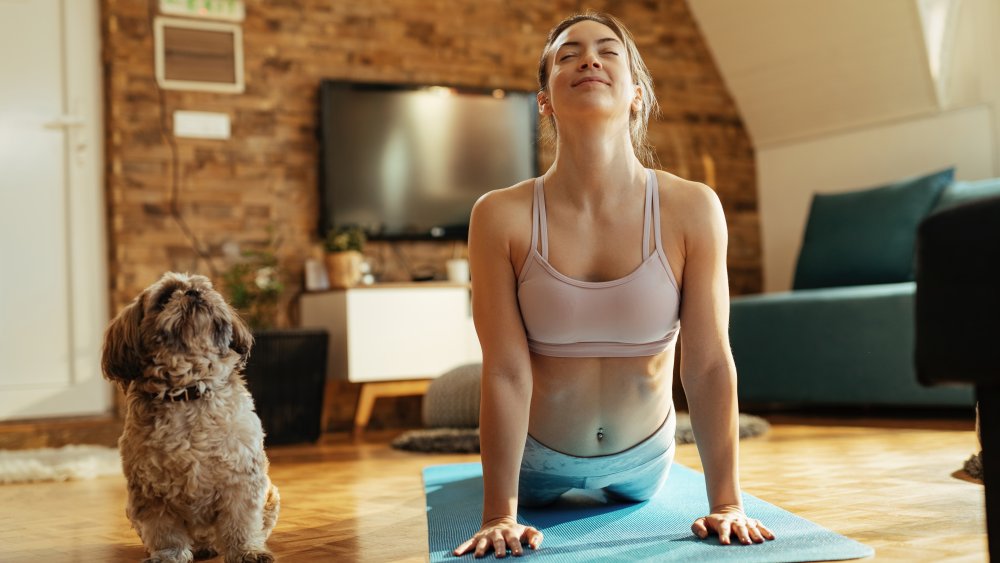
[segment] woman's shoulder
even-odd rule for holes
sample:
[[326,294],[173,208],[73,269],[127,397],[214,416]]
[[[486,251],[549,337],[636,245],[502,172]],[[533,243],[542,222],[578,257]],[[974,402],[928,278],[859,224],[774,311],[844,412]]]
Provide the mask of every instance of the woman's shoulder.
[[699,219],[716,214],[721,211],[721,203],[717,194],[713,189],[704,183],[686,179],[666,171],[660,170],[654,170],[657,177],[660,203],[661,210],[671,209],[679,211],[681,216]]
[[[515,226],[525,220],[525,208],[530,213],[533,190],[534,179],[528,179],[508,187],[491,190],[479,197],[472,209],[473,222],[478,220],[493,229]],[[527,214],[527,220],[530,224],[530,214]]]
[[661,196],[666,195],[676,197],[697,198],[697,199],[717,197],[713,189],[704,183],[686,179],[664,170],[654,169],[656,175]]

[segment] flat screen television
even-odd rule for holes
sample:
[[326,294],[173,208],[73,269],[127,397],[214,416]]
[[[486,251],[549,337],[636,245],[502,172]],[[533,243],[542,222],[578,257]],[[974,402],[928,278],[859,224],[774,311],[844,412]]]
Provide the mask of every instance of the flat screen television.
[[448,87],[376,84],[326,80],[321,83],[319,98],[320,120],[320,200],[319,233],[322,238],[333,228],[360,226],[372,239],[466,239],[471,208],[481,195],[537,175],[537,107],[534,93],[498,90],[473,90]]

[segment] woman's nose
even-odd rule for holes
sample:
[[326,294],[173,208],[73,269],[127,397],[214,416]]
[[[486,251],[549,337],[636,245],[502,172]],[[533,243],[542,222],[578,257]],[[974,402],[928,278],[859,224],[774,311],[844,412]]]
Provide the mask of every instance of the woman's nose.
[[601,68],[601,64],[598,57],[595,54],[589,53],[582,57],[580,64],[580,70],[584,70],[590,67],[597,69]]

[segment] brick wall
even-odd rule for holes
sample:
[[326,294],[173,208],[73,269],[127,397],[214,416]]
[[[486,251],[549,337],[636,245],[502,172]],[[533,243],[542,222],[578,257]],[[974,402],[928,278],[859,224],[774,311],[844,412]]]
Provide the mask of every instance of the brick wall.
[[[336,0],[246,0],[247,19],[243,22],[246,91],[240,95],[157,90],[154,75],[151,12],[156,0],[102,0],[106,99],[109,254],[112,304],[114,312],[168,269],[216,275],[225,267],[222,246],[234,242],[245,248],[258,247],[268,239],[268,228],[274,226],[282,240],[279,254],[288,276],[282,324],[294,324],[294,297],[301,285],[303,260],[321,253],[315,230],[318,203],[316,121],[318,83],[322,78],[536,90],[536,63],[548,30],[564,16],[589,8],[614,13],[629,26],[652,73],[664,116],[648,128],[663,168],[690,179],[705,181],[708,160],[715,168],[716,184],[730,225],[730,283],[734,295],[761,290],[761,263],[754,153],[746,131],[684,0],[587,2],[563,0],[373,0],[359,3]],[[225,141],[179,139],[168,143],[171,113],[177,109],[228,113],[232,123],[232,139]],[[403,252],[409,262],[443,268],[443,257],[465,253],[464,245],[406,242],[395,249],[372,243],[368,251],[383,257]],[[380,401],[373,416],[373,426],[419,423],[417,398]],[[345,383],[337,390],[336,428],[347,427],[358,389]],[[402,276],[399,266],[384,259],[387,276]],[[542,150],[541,170],[551,162],[551,150]],[[176,156],[178,181],[175,198],[172,161]],[[174,201],[182,223],[170,215]]]

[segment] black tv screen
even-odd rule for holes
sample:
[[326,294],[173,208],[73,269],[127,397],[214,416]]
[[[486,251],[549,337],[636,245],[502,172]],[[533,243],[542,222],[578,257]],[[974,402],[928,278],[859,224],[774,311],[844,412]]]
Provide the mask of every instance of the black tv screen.
[[320,201],[319,233],[322,238],[333,228],[358,225],[372,238],[464,239],[467,235],[471,207],[482,194],[537,175],[537,107],[534,93],[497,90],[472,90],[435,86],[408,86],[357,83],[323,80],[320,90]]

